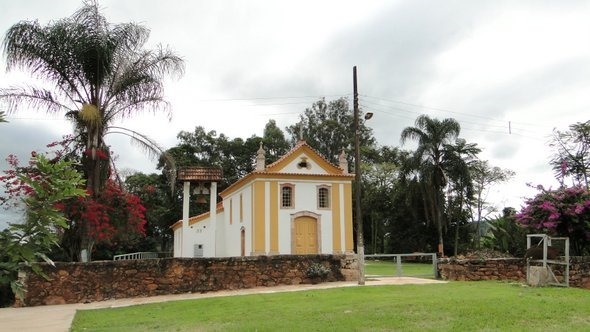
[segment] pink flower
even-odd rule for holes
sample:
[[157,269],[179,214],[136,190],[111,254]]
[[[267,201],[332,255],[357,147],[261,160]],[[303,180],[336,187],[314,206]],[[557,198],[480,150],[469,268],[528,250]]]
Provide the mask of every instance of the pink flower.
[[556,212],[556,209],[554,205],[549,201],[544,201],[539,207],[544,210],[548,211],[549,212]]
[[561,169],[561,173],[562,177],[565,177],[567,171],[568,165],[567,160],[563,160],[560,166]]

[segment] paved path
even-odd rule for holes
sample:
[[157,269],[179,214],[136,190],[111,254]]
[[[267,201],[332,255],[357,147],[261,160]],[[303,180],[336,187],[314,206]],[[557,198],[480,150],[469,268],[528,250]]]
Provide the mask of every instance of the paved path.
[[[83,304],[75,304],[55,305],[20,308],[0,308],[0,331],[13,331],[24,332],[29,331],[58,332],[68,331],[77,310],[83,310],[103,308],[114,308],[142,304],[180,300],[230,296],[267,293],[286,292],[357,286],[357,282],[332,282],[313,285],[296,285],[268,287],[201,293],[193,293],[113,300]],[[445,283],[444,281],[406,277],[381,277],[367,280],[366,286],[412,284]]]

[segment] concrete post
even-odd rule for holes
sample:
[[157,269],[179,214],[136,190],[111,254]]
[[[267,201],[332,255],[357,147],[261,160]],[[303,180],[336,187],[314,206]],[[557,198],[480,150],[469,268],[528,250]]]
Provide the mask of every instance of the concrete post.
[[180,243],[181,253],[180,251],[179,257],[192,257],[192,253],[190,249],[190,241],[188,241],[189,237],[189,214],[190,192],[190,182],[185,180],[183,188],[183,210],[182,219],[183,217],[182,225],[182,229]]
[[210,228],[209,232],[210,236],[209,247],[209,252],[208,257],[216,257],[216,220],[217,219],[216,208],[217,202],[216,204],[217,190],[217,183],[212,181],[210,188]]

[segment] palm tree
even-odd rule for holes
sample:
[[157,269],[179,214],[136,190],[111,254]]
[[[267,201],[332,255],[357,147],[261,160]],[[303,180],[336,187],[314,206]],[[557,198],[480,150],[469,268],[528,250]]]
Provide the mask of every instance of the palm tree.
[[460,132],[460,126],[458,122],[451,118],[440,120],[431,118],[427,115],[420,115],[415,122],[415,127],[408,127],[403,130],[401,134],[401,143],[404,144],[409,139],[418,141],[418,146],[414,154],[416,162],[416,167],[421,175],[424,186],[425,199],[430,217],[436,224],[439,239],[438,252],[444,256],[443,231],[444,187],[446,186],[447,180],[445,165],[445,144],[452,144]]
[[113,126],[115,121],[127,118],[142,111],[164,111],[169,114],[169,105],[163,98],[163,78],[169,74],[183,74],[183,60],[167,48],[160,46],[154,50],[142,49],[149,36],[149,28],[134,23],[110,24],[102,14],[96,0],[86,0],[81,8],[70,17],[41,26],[37,21],[22,21],[14,25],[7,31],[3,44],[8,70],[17,68],[29,71],[34,77],[44,82],[46,87],[27,85],[0,89],[0,101],[6,101],[8,114],[27,107],[53,112],[62,112],[74,123],[76,139],[84,144],[85,152],[82,158],[88,187],[94,197],[99,197],[110,169],[110,154],[104,140],[106,135],[117,133],[129,136],[152,156],[161,155],[164,150],[148,137],[125,128]]

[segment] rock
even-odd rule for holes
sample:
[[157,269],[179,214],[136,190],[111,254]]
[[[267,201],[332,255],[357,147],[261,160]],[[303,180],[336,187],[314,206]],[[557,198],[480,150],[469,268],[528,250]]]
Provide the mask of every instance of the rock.
[[57,305],[66,304],[66,302],[64,298],[60,296],[49,296],[45,298],[43,304],[48,305]]

